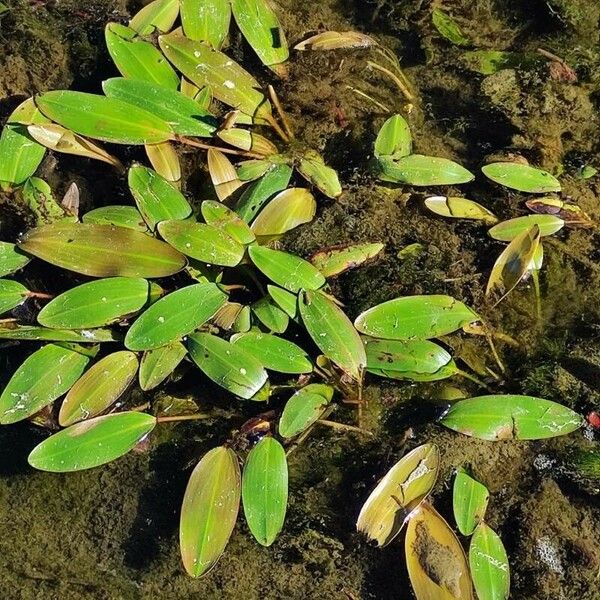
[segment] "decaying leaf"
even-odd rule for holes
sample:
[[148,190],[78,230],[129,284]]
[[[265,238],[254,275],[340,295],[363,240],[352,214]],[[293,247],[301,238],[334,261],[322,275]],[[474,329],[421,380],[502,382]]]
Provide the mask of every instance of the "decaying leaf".
[[446,217],[479,220],[487,224],[492,225],[498,222],[498,218],[493,213],[483,206],[469,199],[458,197],[436,196],[430,196],[425,201],[425,206],[434,213]]
[[365,48],[377,45],[377,41],[368,35],[355,31],[338,32],[336,31],[326,31],[310,37],[295,45],[293,49],[302,51],[307,50],[327,50],[357,48]]
[[225,154],[215,149],[208,150],[208,167],[210,176],[219,200],[224,201],[243,185],[242,181],[239,179],[235,168]]

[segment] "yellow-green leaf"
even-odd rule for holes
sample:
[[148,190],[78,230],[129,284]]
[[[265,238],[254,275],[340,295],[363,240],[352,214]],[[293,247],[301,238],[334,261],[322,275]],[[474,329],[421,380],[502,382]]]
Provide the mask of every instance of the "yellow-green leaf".
[[0,315],[20,305],[26,300],[29,292],[26,287],[19,282],[5,279],[0,279]]
[[161,32],[168,32],[174,24],[179,14],[179,0],[153,0],[134,15],[129,23],[129,27],[142,36],[151,35],[156,28]]
[[384,244],[380,243],[366,243],[362,244],[350,244],[342,246],[336,246],[322,250],[314,254],[310,258],[310,262],[326,277],[332,277],[348,270],[359,266],[379,254],[384,249]]
[[252,223],[252,230],[257,237],[262,238],[266,237],[279,236],[301,225],[312,221],[316,212],[316,202],[314,197],[307,189],[292,187],[280,192],[269,202]]
[[497,223],[498,219],[492,212],[480,204],[471,200],[462,197],[432,196],[425,199],[425,206],[434,213],[445,217],[478,220],[490,225]]
[[29,257],[19,252],[16,246],[12,243],[0,241],[0,277],[11,274],[21,269],[30,262],[30,258]]
[[531,229],[534,225],[538,227],[540,237],[552,235],[561,229],[565,224],[563,220],[555,215],[545,214],[538,214],[536,215],[528,215],[511,219],[499,223],[490,229],[488,233],[493,239],[510,242],[524,232]]
[[181,8],[181,19],[184,33],[186,37],[194,41],[206,42],[216,49],[220,49],[229,31],[231,15],[231,6],[229,0],[180,0]]
[[309,384],[296,392],[288,401],[285,406],[278,425],[280,435],[285,438],[290,438],[300,434],[317,421],[321,416],[332,399],[334,391],[332,387],[324,384]]
[[317,188],[325,195],[330,198],[336,198],[341,195],[342,191],[337,172],[333,169],[326,165],[322,157],[316,152],[311,150],[305,153],[300,159],[297,168],[299,173],[308,181]]
[[412,153],[412,138],[409,126],[406,120],[401,115],[396,114],[386,120],[379,132],[375,141],[374,154],[376,158],[383,156],[388,156],[392,158],[399,159]]

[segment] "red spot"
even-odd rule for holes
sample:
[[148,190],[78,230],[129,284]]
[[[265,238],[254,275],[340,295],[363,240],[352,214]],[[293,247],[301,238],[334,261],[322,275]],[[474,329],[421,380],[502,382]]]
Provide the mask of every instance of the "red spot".
[[597,411],[592,411],[587,415],[587,419],[590,425],[596,429],[600,429],[600,415]]

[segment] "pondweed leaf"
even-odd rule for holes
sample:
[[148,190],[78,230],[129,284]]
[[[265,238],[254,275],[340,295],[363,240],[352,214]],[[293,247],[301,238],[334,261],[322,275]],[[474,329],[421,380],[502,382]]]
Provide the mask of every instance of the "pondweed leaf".
[[124,78],[114,78],[103,82],[103,90],[106,96],[120,100],[146,111],[167,122],[171,130],[178,135],[204,137],[211,137],[216,129],[216,119],[196,102],[175,89],[166,88],[154,83]]
[[459,469],[456,474],[453,487],[453,512],[459,531],[466,536],[472,535],[478,525],[483,521],[487,507],[489,498],[489,491],[484,485],[473,478],[464,469]]
[[254,538],[263,546],[270,546],[275,540],[283,526],[287,507],[288,487],[288,469],[285,451],[281,444],[275,439],[271,437],[264,437],[248,454],[244,467],[242,481],[242,499],[246,520]]
[[254,233],[245,221],[243,221],[237,213],[220,202],[207,200],[201,203],[201,213],[207,224],[214,226],[222,230],[238,242],[244,245],[251,244],[256,238]]
[[312,372],[313,366],[308,356],[304,350],[294,343],[275,335],[263,333],[259,331],[251,331],[234,335],[231,340],[233,344],[244,349],[258,360],[266,369],[282,373],[299,374]]
[[29,292],[25,286],[16,281],[4,279],[0,279],[0,315],[20,305],[27,299]]
[[181,288],[165,296],[153,304],[142,313],[129,329],[125,338],[125,344],[128,349],[136,351],[154,349],[179,340],[199,327],[211,318],[225,302],[227,297],[215,283],[199,283]]
[[306,189],[293,187],[280,192],[269,202],[252,223],[252,230],[258,238],[268,238],[279,236],[301,225],[312,221],[316,212],[316,202],[314,196]]
[[297,311],[298,296],[277,286],[271,285],[267,285],[267,289],[270,296],[279,307],[287,313],[290,318],[295,318]]
[[357,267],[378,255],[384,249],[384,244],[380,243],[360,243],[333,247],[318,251],[310,257],[310,262],[326,277],[332,277],[351,269]]
[[45,92],[35,98],[36,105],[45,116],[66,128],[81,135],[113,143],[136,145],[158,143],[172,139],[174,135],[168,123],[162,119],[144,110],[118,99],[76,91],[65,90]]
[[332,387],[324,384],[309,384],[295,393],[287,402],[282,413],[278,426],[280,435],[285,438],[290,438],[300,434],[317,421],[321,416],[332,399],[334,391]]
[[289,315],[273,301],[271,297],[266,296],[253,303],[251,307],[252,312],[259,321],[270,331],[276,333],[283,333],[287,330],[289,323]]
[[232,267],[240,263],[245,251],[244,246],[231,237],[224,231],[212,225],[197,223],[192,220],[171,220],[159,222],[158,229],[161,236],[172,246],[184,254],[198,260],[208,264]]
[[220,201],[224,201],[232,195],[237,189],[243,185],[234,166],[225,154],[212,148],[208,151],[207,158],[209,174],[217,196]]
[[383,156],[388,156],[394,159],[399,159],[412,154],[412,138],[409,126],[406,120],[401,115],[396,114],[386,120],[379,132],[375,141],[374,154],[377,159]]
[[383,303],[371,308],[359,315],[355,321],[355,325],[358,331],[368,336],[393,340],[428,339],[442,336],[454,332],[467,324],[480,320],[479,316],[470,308],[460,301],[445,295],[416,295],[414,296],[400,297]]
[[522,163],[506,162],[498,162],[486,165],[482,168],[482,172],[491,180],[503,186],[523,192],[534,193],[540,193],[557,192],[561,191],[561,184],[554,176],[545,171]]
[[552,235],[564,227],[564,221],[555,215],[545,214],[538,215],[528,215],[511,219],[499,223],[490,229],[488,233],[493,239],[510,242],[526,231],[531,229],[534,225],[538,227],[540,237]]
[[36,469],[53,472],[69,472],[93,468],[112,461],[124,455],[152,431],[156,424],[156,418],[148,414],[130,411],[97,417],[71,426],[49,437],[33,449],[28,458],[29,464]]
[[352,323],[338,305],[321,292],[317,291],[302,291],[299,297],[299,311],[305,327],[315,343],[327,358],[356,380],[360,381],[367,364],[367,358],[361,338]]
[[285,34],[268,0],[231,0],[231,6],[234,18],[238,27],[263,64],[281,76],[285,76],[286,72],[283,64],[289,57],[289,52]]
[[[447,523],[428,502],[423,502],[409,519],[405,541],[405,552],[407,568],[414,593],[418,600],[474,600],[473,588],[465,553],[456,536]],[[443,551],[443,560],[439,557]]]
[[337,172],[333,169],[326,165],[322,157],[315,151],[309,150],[301,157],[297,166],[298,172],[308,181],[328,197],[334,199],[340,196],[342,192],[341,186]]
[[334,31],[326,31],[310,37],[295,45],[293,49],[302,51],[307,50],[329,50],[349,48],[365,48],[378,45],[377,41],[368,35],[355,31],[340,32]]
[[206,42],[215,49],[220,49],[229,31],[231,15],[231,5],[230,0],[180,0],[181,19],[184,33],[186,37],[194,41]]
[[62,222],[35,228],[26,233],[19,244],[19,248],[45,261],[68,270],[96,277],[107,277],[116,276],[153,278],[170,276],[183,269],[186,263],[185,257],[167,244],[137,231],[110,225],[70,223]]
[[476,50],[463,53],[462,58],[466,65],[469,69],[484,75],[491,75],[503,69],[510,68],[518,68],[523,61],[524,56],[511,52],[492,50]]
[[155,230],[158,223],[171,220],[183,220],[191,215],[192,209],[187,200],[179,190],[153,170],[140,165],[134,165],[128,171],[128,185],[143,218],[151,230]]
[[11,274],[21,269],[29,263],[31,259],[27,256],[18,251],[17,247],[12,243],[0,241],[0,277]]
[[278,164],[270,167],[268,171],[257,181],[251,184],[242,194],[236,206],[236,211],[242,219],[249,223],[258,213],[267,201],[279,192],[285,189],[289,183],[293,170],[286,164]]
[[471,43],[468,37],[466,37],[459,26],[456,21],[440,9],[435,8],[432,12],[432,22],[440,34],[449,41],[455,45],[460,46],[469,46]]
[[250,354],[242,348],[214,335],[206,333],[197,333],[189,336],[188,349],[191,357],[200,369],[213,381],[233,394],[245,399],[251,399],[263,386],[267,381],[267,373],[261,364]]
[[82,217],[83,223],[88,224],[113,225],[119,227],[133,230],[144,233],[149,233],[147,225],[141,213],[134,206],[115,205],[110,206],[103,206],[92,210],[86,213]]
[[234,127],[227,129],[222,129],[216,134],[221,140],[230,145],[242,150],[249,151],[266,156],[278,154],[278,149],[270,140],[259,134],[249,130]]
[[64,427],[68,426],[80,421],[88,420],[101,414],[115,402],[125,391],[135,377],[138,367],[138,360],[135,353],[127,351],[119,351],[108,355],[97,362],[78,379],[68,392],[61,406],[59,414],[59,424]]
[[19,366],[4,389],[0,398],[0,424],[11,424],[22,420],[34,414],[67,392],[84,371],[89,359],[81,353],[53,344],[47,344],[33,353]]
[[179,14],[179,0],[153,0],[133,16],[129,23],[129,27],[140,35],[145,36],[153,33],[157,29],[161,32],[168,32],[173,26]]
[[37,319],[40,324],[46,327],[61,329],[84,329],[105,326],[141,310],[148,301],[149,295],[149,283],[143,278],[113,277],[89,282],[75,287],[61,294],[49,302],[39,313]]
[[530,396],[518,395],[487,395],[459,401],[453,405],[441,421],[443,425],[465,435],[491,441],[511,439],[527,440],[549,438],[567,434],[581,427],[583,423],[582,417],[567,407],[551,401]]
[[30,177],[25,183],[21,189],[22,198],[27,207],[32,214],[36,225],[50,224],[55,222],[68,220],[74,222],[78,219],[70,213],[56,200],[48,183],[41,179],[36,177]]
[[582,210],[580,206],[570,202],[566,202],[555,196],[545,196],[543,197],[534,197],[524,202],[528,209],[537,214],[553,215],[563,220],[568,227],[593,227],[594,223],[587,213]]
[[448,363],[433,373],[424,373],[416,371],[403,371],[383,368],[369,367],[368,372],[387,379],[406,380],[418,382],[431,382],[446,379],[461,373],[452,358]]
[[152,166],[157,173],[175,186],[179,187],[182,173],[179,157],[174,147],[173,143],[167,141],[157,144],[151,144],[145,145],[146,154]]
[[434,157],[417,154],[412,154],[395,160],[390,157],[383,156],[379,158],[380,179],[395,183],[401,183],[414,186],[455,185],[469,182],[474,179],[474,175],[469,171],[457,163],[446,158]]
[[139,383],[142,390],[147,391],[153,389],[162,383],[177,367],[186,355],[187,351],[184,345],[178,341],[167,345],[144,352],[141,360],[139,372]]
[[209,571],[220,557],[231,535],[238,515],[241,491],[241,475],[237,457],[233,450],[223,445],[207,452],[194,469],[187,485],[181,510],[180,527],[180,545],[183,563],[187,573],[193,577],[200,577]]
[[241,162],[237,166],[236,171],[238,179],[243,182],[249,182],[260,178],[268,171],[272,163],[266,159],[252,159]]
[[480,600],[508,600],[510,593],[510,574],[507,554],[500,538],[486,523],[480,523],[477,527],[471,541],[469,551],[469,562],[473,581],[477,595]]
[[440,457],[437,446],[430,444],[424,444],[409,452],[392,467],[374,489],[360,511],[356,526],[358,531],[364,533],[369,539],[377,542],[378,546],[386,546],[398,535],[412,512],[429,494],[436,482],[438,476]]
[[25,325],[9,322],[4,324],[0,325],[0,339],[38,341],[67,342],[91,343],[110,342],[121,341],[121,336],[110,329],[102,328],[76,330],[54,329],[43,327]]
[[325,285],[325,277],[309,262],[289,253],[260,246],[249,246],[248,253],[253,263],[264,275],[280,286],[292,292],[297,293],[302,289],[315,290]]
[[483,206],[471,200],[460,197],[432,196],[425,199],[425,206],[434,213],[444,217],[459,218],[478,220],[489,225],[493,225],[498,222],[498,219],[493,213]]

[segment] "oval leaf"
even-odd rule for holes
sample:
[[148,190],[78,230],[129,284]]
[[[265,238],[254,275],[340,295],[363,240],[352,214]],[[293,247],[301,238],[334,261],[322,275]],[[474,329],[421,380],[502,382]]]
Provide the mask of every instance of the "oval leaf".
[[142,390],[147,391],[153,389],[159,385],[171,374],[184,358],[187,352],[186,348],[179,342],[173,342],[173,343],[151,350],[144,352],[141,361],[139,373],[139,383]]
[[451,362],[452,358],[444,348],[428,340],[389,340],[367,339],[365,343],[368,371],[385,372],[387,377],[389,372],[408,373],[434,374]]
[[503,186],[523,192],[534,193],[538,193],[557,192],[561,191],[561,185],[559,181],[549,173],[540,169],[522,163],[498,162],[482,166],[482,171],[489,179]]
[[121,341],[120,336],[110,329],[84,329],[75,331],[60,329],[51,329],[44,327],[21,325],[13,322],[9,322],[4,324],[0,325],[0,339],[42,341],[74,342],[85,343],[110,342]]
[[299,173],[308,181],[328,197],[334,199],[340,196],[342,191],[337,172],[333,169],[325,164],[323,159],[316,151],[308,151],[300,160],[297,168]]
[[512,219],[499,223],[490,229],[488,233],[493,239],[510,242],[524,232],[530,229],[535,225],[538,227],[540,237],[552,235],[564,227],[564,221],[560,218],[554,215],[544,214],[529,215]]
[[30,258],[18,251],[17,247],[14,244],[0,241],[0,277],[11,274],[19,270],[29,263]]
[[94,209],[86,213],[82,217],[82,221],[87,224],[96,224],[113,225],[145,233],[149,232],[147,226],[141,214],[135,207],[131,206],[111,205],[113,206],[105,206]]
[[469,171],[457,163],[446,158],[434,157],[416,154],[412,154],[396,160],[386,157],[380,157],[379,162],[381,169],[381,179],[397,183],[402,183],[414,186],[455,185],[469,182],[474,179],[474,175]]
[[207,224],[214,226],[221,229],[238,242],[245,245],[252,243],[255,239],[255,235],[246,222],[241,219],[238,214],[220,202],[208,200],[203,202],[201,206],[201,212]]
[[302,188],[288,188],[275,196],[259,214],[252,224],[252,230],[257,237],[279,236],[301,225],[312,221],[316,212],[316,202],[313,195],[307,190]]
[[310,262],[326,277],[331,277],[361,265],[368,260],[378,255],[384,249],[384,244],[380,243],[366,243],[334,247],[319,251],[310,257]]
[[179,14],[179,0],[153,0],[134,15],[129,23],[129,27],[142,36],[153,34],[155,28],[162,32],[166,32],[170,30],[175,22]]
[[396,114],[386,120],[379,132],[375,142],[374,154],[376,158],[383,156],[388,156],[397,159],[410,155],[412,152],[412,138],[409,126],[406,120],[401,115]]
[[4,279],[0,279],[0,315],[13,309],[21,304],[27,299],[29,292],[25,286],[15,281]]
[[469,199],[458,197],[434,196],[425,199],[425,206],[434,213],[444,217],[469,219],[482,221],[487,224],[494,224],[498,222],[498,218],[490,211],[483,206]]
[[280,435],[285,438],[291,438],[303,432],[320,418],[333,396],[334,391],[332,387],[321,384],[309,384],[295,393],[287,402],[282,413],[278,426]]

